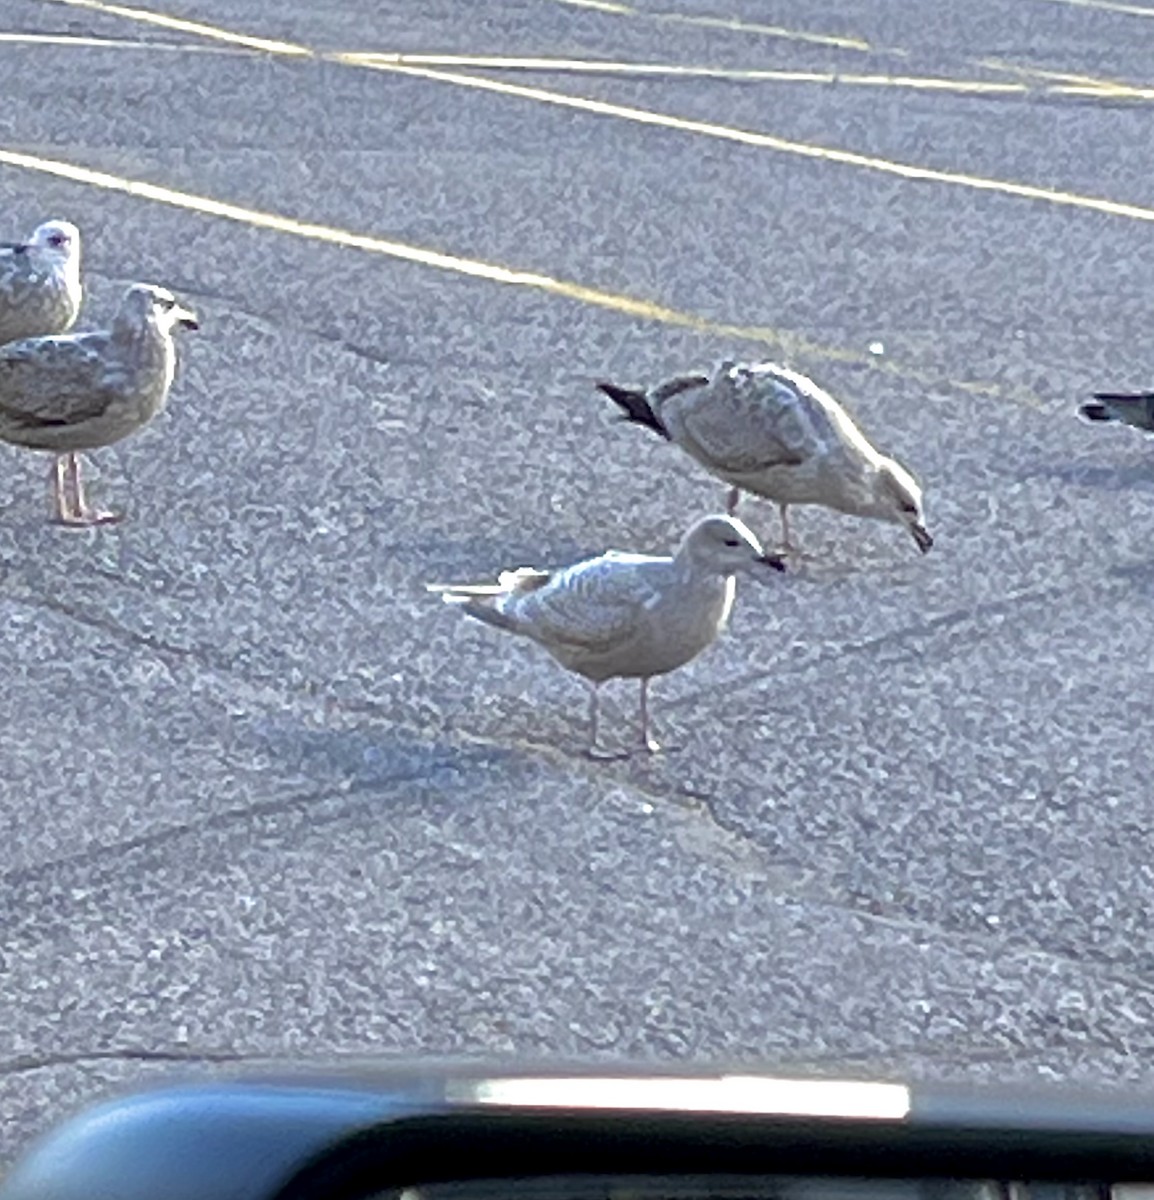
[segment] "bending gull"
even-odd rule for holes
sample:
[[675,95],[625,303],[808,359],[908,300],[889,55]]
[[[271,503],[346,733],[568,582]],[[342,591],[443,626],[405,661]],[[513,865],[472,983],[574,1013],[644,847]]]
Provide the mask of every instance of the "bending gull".
[[56,519],[62,524],[84,526],[117,520],[119,515],[91,509],[85,500],[76,452],[112,444],[144,426],[164,407],[175,372],[176,354],[171,332],[174,327],[198,328],[197,318],[162,287],[136,283],[126,291],[110,330],[61,336],[32,338],[0,347],[0,439],[19,446],[56,453],[51,483]]
[[726,361],[710,375],[696,374],[673,378],[646,392],[603,382],[596,385],[623,410],[624,419],[649,428],[675,444],[731,487],[726,508],[733,515],[744,490],[778,503],[785,551],[792,551],[788,513],[790,504],[817,504],[851,515],[880,519],[906,528],[924,554],[934,543],[924,523],[921,489],[909,472],[896,461],[877,452],[841,405],[808,377],[769,362],[748,364]]
[[754,534],[737,518],[719,515],[702,518],[688,531],[673,557],[657,557],[612,551],[554,572],[529,568],[503,572],[495,585],[427,585],[448,603],[459,604],[468,615],[493,626],[537,641],[563,666],[591,683],[589,755],[599,758],[599,685],[613,677],[640,679],[639,729],[642,745],[651,752],[661,749],[649,732],[648,687],[651,678],[677,669],[704,651],[725,627],[735,597],[735,574],[759,564],[784,571],[781,557],[764,554]]
[[1154,392],[1133,393],[1094,393],[1095,401],[1083,404],[1079,409],[1079,414],[1086,420],[1092,422],[1113,422],[1131,426],[1148,434],[1154,434]]
[[74,324],[80,308],[82,293],[80,278],[80,235],[76,227],[67,221],[50,221],[39,226],[26,243],[0,245],[0,344],[25,338],[66,333]]

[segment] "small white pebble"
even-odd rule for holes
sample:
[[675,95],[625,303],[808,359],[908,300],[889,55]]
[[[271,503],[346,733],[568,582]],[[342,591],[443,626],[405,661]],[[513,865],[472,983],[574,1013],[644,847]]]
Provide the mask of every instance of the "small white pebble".
[[876,356],[882,356],[885,352],[884,344],[880,341],[874,341],[869,344],[868,349],[869,353]]

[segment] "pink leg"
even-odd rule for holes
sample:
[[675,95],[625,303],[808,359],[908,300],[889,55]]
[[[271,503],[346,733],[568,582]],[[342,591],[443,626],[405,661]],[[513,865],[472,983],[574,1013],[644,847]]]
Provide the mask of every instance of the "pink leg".
[[78,455],[73,452],[66,456],[69,476],[74,498],[74,509],[65,523],[82,526],[113,523],[122,519],[120,514],[108,511],[91,509],[85,499]]
[[603,749],[599,743],[599,696],[600,683],[593,683],[591,687],[589,708],[591,732],[587,753],[590,758],[603,760],[623,757],[622,753]]
[[68,482],[66,470],[67,455],[55,455],[50,474],[51,496],[53,508],[53,521],[64,524],[69,523],[73,513],[73,506],[68,491]]
[[639,707],[641,743],[648,752],[655,753],[661,750],[660,744],[650,734],[648,703],[649,678],[642,677],[640,683],[640,702]]
[[785,551],[790,552],[794,551],[798,548],[791,541],[788,516],[788,504],[779,504],[782,532],[782,546]]
[[741,492],[739,488],[733,486],[728,493],[726,505],[726,511],[728,515],[733,516],[736,514],[740,502]]

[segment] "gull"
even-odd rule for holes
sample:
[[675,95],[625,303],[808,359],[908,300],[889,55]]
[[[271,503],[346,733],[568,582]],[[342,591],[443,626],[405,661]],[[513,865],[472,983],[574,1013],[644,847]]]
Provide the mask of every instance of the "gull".
[[764,554],[758,540],[741,521],[728,515],[702,517],[686,534],[672,558],[612,551],[554,572],[527,567],[501,573],[496,584],[464,585],[429,584],[429,590],[440,593],[444,602],[459,605],[467,615],[500,629],[526,637],[542,645],[561,665],[591,683],[589,756],[608,757],[599,747],[599,687],[608,679],[622,677],[640,679],[639,725],[641,744],[652,753],[661,748],[650,734],[648,685],[651,678],[677,669],[702,653],[725,627],[735,596],[735,574],[758,565],[785,570],[779,556]]
[[80,278],[80,234],[70,222],[55,220],[39,225],[26,243],[0,245],[0,344],[31,337],[66,333],[74,324],[80,308],[82,292]]
[[1089,422],[1114,422],[1131,426],[1148,434],[1154,434],[1154,392],[1133,393],[1095,393],[1095,402],[1084,403],[1079,409],[1080,415]]
[[778,503],[784,551],[793,552],[788,514],[789,505],[818,504],[848,514],[884,520],[906,529],[924,554],[934,543],[924,523],[921,489],[905,467],[876,451],[838,402],[808,377],[770,362],[744,363],[725,361],[712,373],[675,377],[645,392],[601,381],[596,386],[623,410],[623,419],[647,427],[678,446],[716,476],[731,485],[726,511],[735,514],[743,490]]
[[137,283],[128,288],[109,330],[22,340],[0,348],[0,439],[19,446],[56,453],[51,486],[56,520],[64,525],[85,526],[119,520],[119,515],[91,509],[85,501],[76,452],[112,444],[146,425],[165,405],[174,374],[176,357],[171,332],[174,327],[198,328],[196,315],[179,305],[172,294],[159,286]]

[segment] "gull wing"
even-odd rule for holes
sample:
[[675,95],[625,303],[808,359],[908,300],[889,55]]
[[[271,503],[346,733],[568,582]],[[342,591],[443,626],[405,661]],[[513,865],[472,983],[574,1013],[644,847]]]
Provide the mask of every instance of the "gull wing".
[[121,394],[123,375],[106,359],[109,337],[104,332],[70,337],[35,338],[0,347],[0,422],[14,429],[27,431],[64,425],[73,425],[101,415]]
[[668,560],[612,552],[555,573],[548,584],[518,598],[514,605],[516,621],[523,632],[546,645],[596,654],[610,653],[617,647],[627,645],[636,635],[646,609],[661,598],[652,571]]
[[680,394],[663,407],[662,417],[679,442],[704,464],[730,474],[744,475],[779,467],[796,466],[829,453],[839,442],[828,413],[829,398],[810,380],[769,363],[752,367],[735,365],[717,375],[709,388]]

